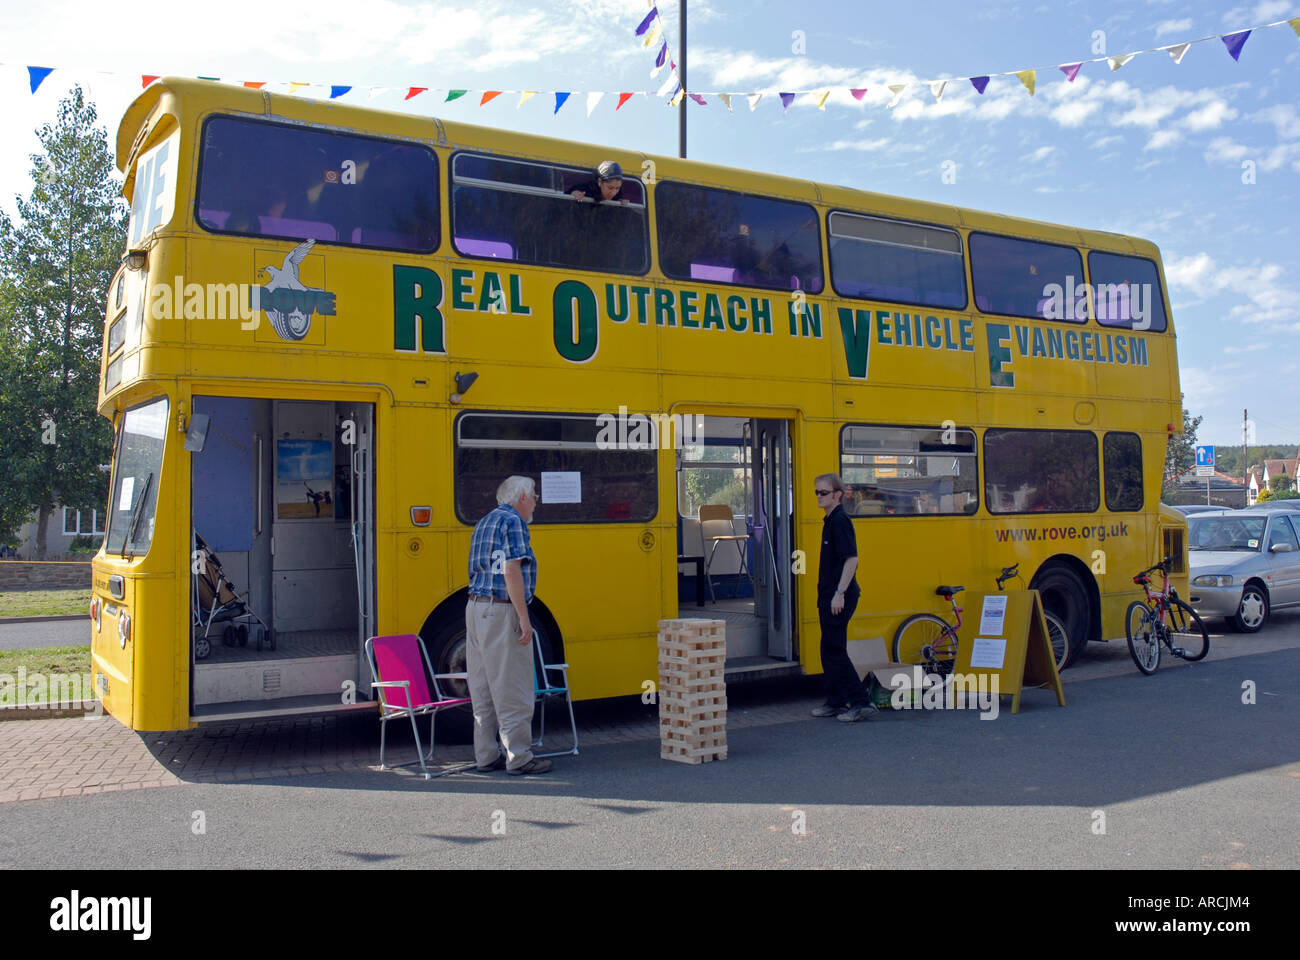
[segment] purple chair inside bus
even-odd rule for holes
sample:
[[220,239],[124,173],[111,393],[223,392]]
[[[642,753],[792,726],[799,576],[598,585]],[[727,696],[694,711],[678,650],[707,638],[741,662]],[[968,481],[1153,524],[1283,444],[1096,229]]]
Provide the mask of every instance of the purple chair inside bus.
[[337,230],[333,225],[325,222],[300,220],[296,219],[258,216],[259,229],[262,234],[329,241],[337,241]]
[[706,264],[690,263],[691,279],[709,280],[727,282],[736,282],[736,269]]
[[456,249],[462,254],[511,260],[515,259],[514,249],[508,242],[456,237],[454,241]]

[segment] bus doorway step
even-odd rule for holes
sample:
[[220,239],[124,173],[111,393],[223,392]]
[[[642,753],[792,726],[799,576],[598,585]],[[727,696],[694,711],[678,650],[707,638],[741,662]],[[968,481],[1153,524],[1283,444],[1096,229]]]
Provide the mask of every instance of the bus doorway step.
[[361,710],[376,710],[376,703],[359,698],[355,704],[342,703],[339,694],[324,694],[282,698],[278,699],[208,704],[193,708],[190,720],[198,724],[236,720],[283,717],[312,714],[349,712]]
[[727,684],[746,682],[777,677],[802,675],[801,665],[797,662],[787,662],[764,656],[749,656],[751,657],[728,658],[725,665],[724,677]]

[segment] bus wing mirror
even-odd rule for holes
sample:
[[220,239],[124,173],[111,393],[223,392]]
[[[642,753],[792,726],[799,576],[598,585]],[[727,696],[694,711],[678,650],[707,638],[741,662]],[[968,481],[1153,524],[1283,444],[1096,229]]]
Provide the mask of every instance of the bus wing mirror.
[[203,451],[210,421],[210,415],[197,413],[192,415],[187,429],[184,447],[188,451],[197,453]]

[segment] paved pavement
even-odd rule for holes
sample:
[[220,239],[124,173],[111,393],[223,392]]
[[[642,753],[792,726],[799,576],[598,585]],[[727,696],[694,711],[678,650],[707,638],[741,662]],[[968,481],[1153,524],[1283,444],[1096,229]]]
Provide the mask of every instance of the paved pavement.
[[[805,711],[817,698],[800,694],[740,708],[729,725],[729,760],[693,767],[659,760],[657,743],[632,721],[587,717],[586,726],[596,729],[579,758],[559,758],[551,775],[530,778],[469,772],[427,782],[407,772],[379,772],[368,766],[375,749],[373,722],[348,735],[340,724],[284,725],[278,733],[137,737],[143,748],[116,761],[116,769],[134,779],[113,793],[7,803],[0,829],[0,868],[280,868],[437,867],[877,868],[1016,867],[1287,869],[1300,868],[1300,741],[1290,733],[1300,721],[1300,649],[1172,668],[1149,678],[1130,673],[1070,683],[1064,710],[1042,691],[1028,693],[1020,714],[985,723],[972,711],[892,712],[855,726],[809,718]],[[46,726],[85,725],[86,733],[60,739],[90,778],[77,792],[104,778],[88,766],[103,746],[125,746],[106,721],[49,721]],[[1258,681],[1257,705],[1241,704],[1242,679]],[[171,783],[170,789],[130,789]]]

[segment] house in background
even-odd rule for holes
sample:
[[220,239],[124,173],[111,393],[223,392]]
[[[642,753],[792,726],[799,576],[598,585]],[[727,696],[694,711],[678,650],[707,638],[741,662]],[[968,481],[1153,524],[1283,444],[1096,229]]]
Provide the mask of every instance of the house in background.
[[1234,508],[1239,508],[1246,505],[1246,492],[1241,478],[1227,475],[1217,471],[1209,478],[1197,476],[1195,467],[1176,478],[1174,486],[1175,491],[1167,502],[1173,505],[1205,504],[1207,500],[1207,479],[1209,492],[1209,502],[1213,505]]
[[1295,459],[1267,459],[1262,466],[1251,467],[1247,495],[1247,505],[1252,505],[1257,502],[1259,494],[1264,489],[1274,490],[1279,477],[1285,475],[1290,479],[1294,489],[1298,471],[1300,471],[1300,448]]
[[[67,555],[75,539],[79,536],[91,537],[97,545],[104,534],[105,512],[98,509],[78,509],[56,505],[51,512],[46,525],[46,560],[57,560]],[[36,549],[38,525],[35,515],[18,530],[17,557],[21,559],[36,559]]]

